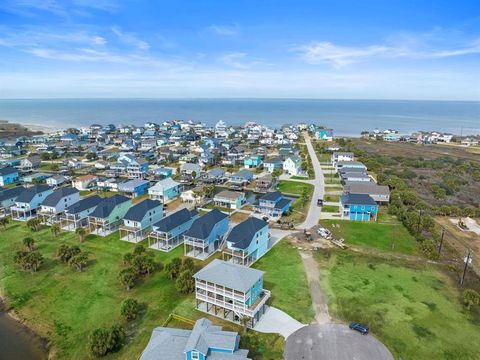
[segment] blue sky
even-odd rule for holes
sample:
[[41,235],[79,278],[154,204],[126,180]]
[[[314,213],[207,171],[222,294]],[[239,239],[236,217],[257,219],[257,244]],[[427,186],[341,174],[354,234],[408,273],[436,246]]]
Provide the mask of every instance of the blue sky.
[[480,5],[478,1],[411,0],[357,1],[326,0],[308,1],[282,1],[258,0],[254,1],[96,0],[0,0],[0,98],[105,97],[151,97],[174,98],[209,97],[326,98],[423,99],[480,100]]

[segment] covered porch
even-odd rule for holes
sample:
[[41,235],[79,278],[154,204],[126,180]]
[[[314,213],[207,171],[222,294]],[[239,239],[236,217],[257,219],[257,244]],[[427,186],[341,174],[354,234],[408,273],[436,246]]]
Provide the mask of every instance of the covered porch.
[[104,219],[95,217],[88,217],[88,224],[89,232],[92,234],[98,235],[104,237],[109,235],[117,231],[120,224],[120,221],[119,221],[112,223],[109,222],[108,219]]
[[123,225],[122,224],[119,228],[120,240],[125,241],[132,243],[138,243],[144,240],[148,235],[148,229],[144,229],[135,227],[131,227]]
[[155,231],[151,231],[148,237],[149,248],[166,252],[168,252],[179,246],[183,243],[183,236],[172,236],[168,233],[161,232]]

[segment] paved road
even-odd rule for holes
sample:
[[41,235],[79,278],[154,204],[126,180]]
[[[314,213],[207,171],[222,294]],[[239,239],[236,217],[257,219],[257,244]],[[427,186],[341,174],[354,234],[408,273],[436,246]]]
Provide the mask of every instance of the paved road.
[[285,350],[285,360],[319,360],[323,359],[328,360],[394,360],[393,356],[385,346],[374,337],[370,335],[364,336],[355,331],[349,329],[347,325],[339,324],[312,324],[299,329],[287,338]]
[[320,217],[321,211],[321,207],[317,206],[317,199],[323,199],[325,190],[324,178],[322,170],[316,154],[311,141],[310,137],[307,132],[304,132],[305,140],[309,154],[313,167],[315,175],[314,186],[314,190],[310,204],[309,210],[306,218],[304,222],[297,227],[300,229],[309,229],[318,224]]
[[306,325],[301,323],[284,312],[274,307],[270,306],[257,324],[255,325],[254,330],[264,333],[278,333],[286,339],[295,332]]

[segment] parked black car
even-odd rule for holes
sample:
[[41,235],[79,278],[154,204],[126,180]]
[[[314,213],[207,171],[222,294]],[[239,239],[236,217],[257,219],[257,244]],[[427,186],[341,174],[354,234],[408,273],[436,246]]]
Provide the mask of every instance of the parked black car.
[[317,206],[323,206],[323,199],[318,199],[317,202]]
[[350,329],[355,330],[359,332],[364,335],[367,335],[369,332],[369,328],[367,325],[358,323],[352,322],[349,326]]

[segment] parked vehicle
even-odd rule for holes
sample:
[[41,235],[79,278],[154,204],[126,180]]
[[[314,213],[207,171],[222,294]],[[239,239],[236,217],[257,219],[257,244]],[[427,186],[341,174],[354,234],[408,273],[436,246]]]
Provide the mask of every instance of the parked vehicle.
[[367,335],[369,332],[369,328],[367,325],[359,323],[352,322],[349,326],[350,329],[357,331],[364,335]]
[[317,202],[317,206],[323,206],[323,199],[318,199]]
[[332,238],[331,237],[331,233],[328,229],[324,228],[319,228],[317,231],[318,234],[322,237],[326,239]]

